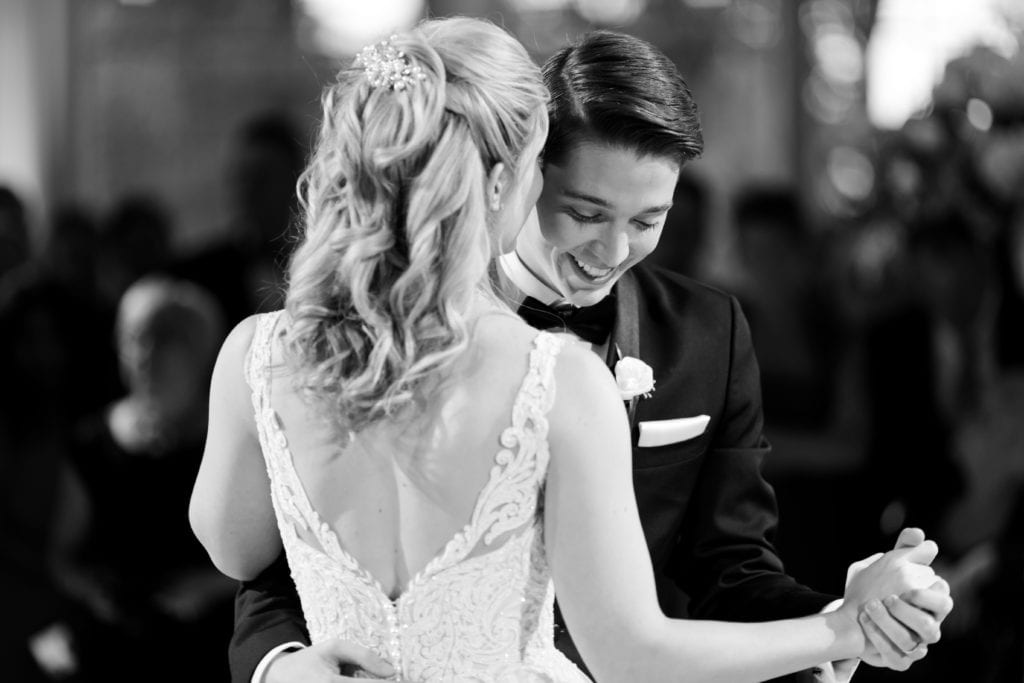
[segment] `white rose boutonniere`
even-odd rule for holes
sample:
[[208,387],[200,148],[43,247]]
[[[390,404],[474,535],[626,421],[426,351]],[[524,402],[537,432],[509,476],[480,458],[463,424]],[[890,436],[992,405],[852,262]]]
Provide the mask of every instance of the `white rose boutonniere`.
[[652,368],[641,360],[633,357],[623,357],[615,363],[614,372],[617,385],[623,400],[629,401],[639,396],[649,398],[654,389],[655,382]]

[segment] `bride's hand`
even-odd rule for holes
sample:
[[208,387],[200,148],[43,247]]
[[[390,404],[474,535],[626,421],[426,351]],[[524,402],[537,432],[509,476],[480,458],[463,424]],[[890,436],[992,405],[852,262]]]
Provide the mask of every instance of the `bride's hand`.
[[337,638],[278,656],[270,662],[264,677],[265,683],[335,683],[370,678],[388,678],[396,674],[391,665],[370,650],[354,643]]
[[[860,660],[871,666],[903,671],[927,655],[929,645],[937,643],[941,636],[941,626],[953,607],[948,583],[940,577],[926,590],[919,589],[895,596],[890,596],[883,600],[884,609],[872,611],[865,610],[860,613],[861,625],[868,642]],[[895,548],[916,546],[925,540],[924,532],[917,528],[906,528],[900,533]],[[871,562],[867,561],[851,565],[847,581],[858,571]]]
[[858,615],[867,606],[893,595],[900,595],[908,591],[927,588],[936,582],[936,575],[929,565],[938,554],[938,546],[929,540],[912,547],[900,548],[868,558],[866,566],[859,567],[850,579],[839,611],[854,622],[858,623]]

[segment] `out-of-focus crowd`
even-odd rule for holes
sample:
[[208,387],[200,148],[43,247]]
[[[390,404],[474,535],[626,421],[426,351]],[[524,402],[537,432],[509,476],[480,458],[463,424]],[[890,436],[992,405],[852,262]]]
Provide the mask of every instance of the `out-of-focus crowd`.
[[71,206],[56,209],[43,249],[32,255],[24,207],[12,190],[0,188],[0,357],[5,359],[0,405],[0,590],[8,594],[7,606],[20,619],[5,619],[0,644],[4,680],[140,681],[227,680],[226,649],[231,630],[234,583],[216,571],[188,527],[187,508],[205,440],[209,381],[218,349],[230,328],[248,314],[279,307],[295,187],[305,153],[288,121],[274,114],[252,120],[238,135],[230,168],[231,221],[217,232],[222,238],[194,253],[180,254],[173,249],[173,216],[156,195],[126,197],[100,217]]

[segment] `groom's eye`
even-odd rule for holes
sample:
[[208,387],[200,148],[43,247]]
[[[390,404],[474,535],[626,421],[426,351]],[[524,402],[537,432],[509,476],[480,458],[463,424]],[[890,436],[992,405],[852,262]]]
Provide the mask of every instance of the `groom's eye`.
[[601,222],[604,217],[600,214],[589,215],[581,213],[569,207],[566,212],[569,217],[578,222],[589,224]]

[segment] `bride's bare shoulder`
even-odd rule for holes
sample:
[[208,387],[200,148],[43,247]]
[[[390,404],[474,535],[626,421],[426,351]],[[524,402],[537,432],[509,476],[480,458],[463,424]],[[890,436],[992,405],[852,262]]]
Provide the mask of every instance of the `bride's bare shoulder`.
[[[591,350],[591,346],[570,333],[553,333],[563,342],[554,368],[555,402],[552,414],[569,423],[574,422],[579,414],[615,416],[623,410],[622,401],[613,376],[599,356]],[[475,337],[488,367],[504,368],[506,374],[517,375],[525,365],[528,353],[533,347],[539,331],[515,317],[495,317],[491,320],[481,320]]]
[[613,376],[601,358],[591,350],[590,346],[573,337],[564,346],[555,368],[555,400],[550,413],[551,434],[550,439],[553,445],[564,445],[566,439],[572,442],[579,441],[581,431],[585,431],[599,443],[614,436],[624,428],[628,431],[624,406]]
[[591,397],[591,402],[595,400],[605,401],[614,404],[620,402],[616,385],[612,374],[599,356],[591,350],[590,345],[569,334],[559,335],[565,342],[555,369],[555,376],[559,392],[566,395]]
[[530,345],[537,334],[537,330],[529,326],[513,313],[505,313],[499,311],[480,316],[473,324],[471,339],[473,343],[479,344],[493,353],[502,354],[515,352]]

